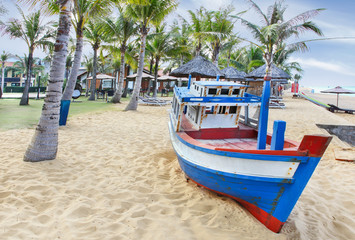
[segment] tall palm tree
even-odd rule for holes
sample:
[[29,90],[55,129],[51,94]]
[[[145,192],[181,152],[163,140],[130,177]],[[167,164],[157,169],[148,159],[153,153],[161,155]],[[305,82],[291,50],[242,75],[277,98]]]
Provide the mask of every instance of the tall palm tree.
[[199,7],[201,8],[199,9],[194,12],[190,10],[188,10],[192,24],[189,24],[189,30],[190,34],[194,40],[195,50],[195,56],[196,56],[200,55],[202,48],[202,46],[205,40],[205,36],[204,31],[205,33],[206,14],[207,10],[203,7]]
[[130,39],[137,34],[137,30],[138,30],[137,26],[133,20],[124,15],[124,9],[120,7],[120,14],[117,19],[113,21],[111,18],[106,18],[104,22],[104,32],[109,40],[110,38],[110,42],[114,42],[119,44],[119,48],[120,56],[120,72],[119,76],[118,87],[111,101],[111,102],[116,103],[120,103],[123,91],[123,87],[125,74],[125,56],[127,48],[127,45]]
[[171,54],[172,50],[175,46],[172,45],[171,38],[169,33],[165,33],[165,28],[166,24],[162,24],[161,26],[156,26],[155,31],[155,33],[151,35],[147,45],[147,51],[151,53],[155,59],[155,71],[154,69],[155,76],[153,84],[153,97],[157,97],[157,81],[159,66],[160,61],[162,57],[165,57]]
[[[243,39],[255,45],[263,51],[263,56],[267,65],[264,80],[263,100],[261,104],[261,109],[259,123],[258,149],[265,149],[266,145],[268,110],[270,90],[271,68],[275,54],[283,49],[278,48],[290,38],[293,37],[299,37],[300,34],[309,31],[322,36],[322,31],[312,22],[308,20],[320,13],[323,9],[316,9],[304,12],[294,17],[289,20],[285,21],[283,16],[286,9],[282,1],[276,2],[268,8],[268,14],[263,13],[259,7],[253,0],[248,0],[251,6],[261,18],[263,22],[263,26],[259,26],[248,21],[240,17],[234,16],[238,19],[250,30],[257,42]],[[307,50],[306,41],[302,41],[291,44],[285,45],[286,46],[300,50]]]
[[[50,79],[47,88],[41,115],[38,126],[36,128],[35,134],[30,144],[27,149],[24,157],[24,161],[35,162],[55,159],[57,153],[58,145],[59,111],[60,113],[60,101],[62,94],[62,88],[65,69],[65,61],[68,49],[67,50],[71,25],[70,16],[71,0],[60,0],[53,6],[59,8],[59,20],[52,62],[50,72]],[[34,1],[26,0],[28,2],[32,2]]]
[[7,60],[11,57],[11,54],[7,52],[3,51],[4,52],[0,55],[1,65],[1,69],[2,75],[0,85],[0,98],[2,97],[5,86],[5,64]]
[[93,21],[95,20],[90,20],[87,22],[87,26],[84,31],[84,35],[90,44],[92,48],[94,53],[93,58],[93,68],[91,84],[90,89],[90,96],[88,100],[93,101],[95,100],[96,90],[96,83],[97,65],[97,61],[98,61],[97,57],[98,51],[101,45],[102,39],[103,28],[103,24],[98,21],[99,20]]
[[6,23],[0,23],[0,27],[3,29],[4,33],[10,35],[10,38],[19,38],[25,41],[27,45],[29,50],[28,57],[28,68],[26,80],[25,87],[20,103],[20,105],[28,105],[29,97],[28,98],[29,93],[30,81],[32,76],[32,72],[31,70],[33,62],[33,53],[36,48],[41,47],[44,49],[49,45],[53,43],[48,40],[53,36],[53,31],[48,26],[48,24],[43,24],[41,16],[41,11],[39,10],[27,16],[24,13],[19,7],[17,7],[22,17],[22,20],[16,19],[11,20]]
[[212,47],[212,62],[218,67],[218,59],[220,51],[224,42],[223,41],[227,39],[228,36],[232,34],[234,24],[231,19],[230,13],[234,12],[234,6],[228,6],[227,8],[216,11],[206,11],[206,25],[204,34],[205,34]]
[[146,38],[148,34],[149,30],[149,26],[151,23],[158,24],[171,12],[177,7],[177,2],[174,0],[138,0],[127,5],[127,14],[139,22],[141,38],[138,72],[132,96],[130,101],[125,110],[136,110],[138,106],[138,99],[140,91],[141,85],[144,62],[145,51],[146,43]]
[[171,26],[170,37],[171,35],[172,44],[174,47],[174,54],[170,57],[171,67],[176,66],[174,65],[180,66],[184,64],[186,60],[190,60],[192,57],[193,50],[190,44],[189,43],[189,26],[188,22],[184,19],[182,19],[182,22],[180,27],[177,21],[173,22],[173,25]]
[[83,49],[84,41],[83,43],[84,28],[89,19],[92,19],[104,13],[107,14],[113,1],[107,0],[74,0],[73,14],[73,18],[72,23],[74,27],[76,35],[76,44],[74,57],[73,61],[73,65],[63,95],[62,100],[71,100],[71,99],[75,86],[79,69],[80,68],[81,60]]

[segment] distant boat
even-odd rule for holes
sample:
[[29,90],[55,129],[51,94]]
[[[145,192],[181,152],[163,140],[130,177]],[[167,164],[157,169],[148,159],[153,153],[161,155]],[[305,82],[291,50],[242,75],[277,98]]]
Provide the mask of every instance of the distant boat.
[[259,105],[262,100],[258,97],[244,92],[247,86],[230,82],[208,81],[198,81],[187,87],[175,87],[169,126],[171,141],[178,158],[180,166],[189,179],[203,187],[236,200],[269,229],[275,232],[279,232],[286,221],[322,156],[330,142],[331,137],[306,135],[300,144],[284,139],[284,122],[277,122],[274,128],[274,135],[266,138],[266,150],[257,150],[257,142],[258,130],[238,122],[242,106]]

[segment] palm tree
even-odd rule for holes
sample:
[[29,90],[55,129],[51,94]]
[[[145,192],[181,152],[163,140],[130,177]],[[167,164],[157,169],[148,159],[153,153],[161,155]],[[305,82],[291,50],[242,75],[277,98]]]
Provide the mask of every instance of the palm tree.
[[158,24],[171,12],[177,7],[177,2],[174,0],[138,0],[133,3],[129,3],[127,6],[127,14],[139,22],[141,38],[138,72],[132,96],[130,101],[125,110],[136,110],[138,106],[138,97],[140,92],[142,77],[144,62],[145,51],[146,43],[146,38],[148,34],[149,30],[149,26],[151,23]]
[[[41,115],[35,134],[28,148],[27,149],[24,157],[24,161],[35,162],[55,159],[57,153],[58,145],[59,111],[60,113],[60,101],[62,94],[62,88],[65,69],[65,61],[68,49],[67,49],[69,38],[70,29],[71,27],[70,14],[71,0],[60,0],[55,3],[59,3],[53,7],[59,7],[59,20],[56,39],[54,48],[53,59],[50,71],[50,79],[47,88]],[[27,2],[31,2],[30,0],[26,0]]]
[[5,86],[5,64],[7,60],[11,57],[11,54],[7,52],[3,51],[4,52],[0,55],[1,65],[1,69],[2,75],[0,85],[0,98],[2,97]]
[[164,33],[166,24],[162,24],[161,26],[156,26],[154,35],[149,36],[150,38],[147,45],[147,51],[151,54],[153,55],[155,63],[155,71],[154,69],[155,76],[153,84],[153,97],[157,97],[157,79],[158,75],[159,65],[161,58],[169,55],[174,47],[171,42],[171,38],[169,33]]
[[205,40],[205,33],[204,35],[205,30],[205,26],[206,20],[205,18],[207,10],[203,7],[201,7],[194,13],[193,11],[189,10],[188,11],[192,23],[189,26],[189,30],[190,34],[194,40],[195,50],[195,56],[196,56],[200,55],[202,47],[202,45]]
[[90,96],[88,100],[93,101],[95,100],[96,90],[96,84],[97,64],[97,54],[100,47],[102,41],[103,25],[98,21],[89,20],[87,23],[87,26],[84,31],[84,35],[87,39],[91,46],[94,52],[93,59],[93,68],[91,84],[90,89]]
[[111,101],[111,102],[116,103],[120,103],[123,91],[123,87],[125,74],[125,56],[127,48],[127,44],[132,37],[136,35],[138,30],[137,26],[134,21],[124,15],[124,9],[120,9],[120,14],[116,20],[114,21],[107,17],[104,22],[104,32],[107,36],[112,42],[119,43],[119,47],[120,57],[120,72],[119,76],[118,87]]
[[234,24],[231,20],[230,12],[231,14],[234,10],[235,7],[231,6],[226,7],[228,8],[217,11],[206,11],[206,25],[204,34],[205,34],[207,38],[211,45],[212,51],[212,63],[213,61],[218,68],[218,59],[221,48],[224,42],[223,41],[227,39],[228,36],[232,34]]
[[8,34],[12,38],[19,38],[25,41],[27,45],[29,50],[28,59],[28,67],[26,82],[24,91],[19,105],[28,105],[29,98],[28,97],[30,84],[30,80],[32,76],[32,72],[31,70],[33,62],[33,56],[34,50],[38,47],[42,47],[44,50],[48,45],[53,44],[48,40],[53,36],[53,32],[49,27],[48,29],[48,24],[43,24],[41,17],[41,11],[39,10],[26,17],[23,11],[18,7],[17,7],[22,17],[22,21],[17,19],[13,19],[6,23],[0,23],[0,25],[4,32],[4,34]]
[[73,21],[72,21],[76,34],[76,42],[75,53],[72,67],[69,78],[66,85],[63,95],[62,100],[70,101],[74,90],[77,78],[78,72],[80,67],[83,48],[84,43],[83,42],[84,28],[87,22],[95,17],[104,13],[106,14],[109,10],[109,7],[112,3],[112,1],[106,0],[74,0],[73,15]]
[[[262,111],[260,112],[258,140],[258,149],[265,149],[266,145],[268,110],[270,91],[271,69],[271,65],[273,62],[274,57],[277,52],[283,50],[278,47],[285,43],[288,38],[295,37],[299,37],[300,34],[305,32],[310,31],[318,35],[322,35],[322,31],[312,22],[307,20],[317,15],[317,14],[324,9],[318,9],[307,11],[296,16],[287,21],[285,21],[283,16],[286,9],[282,1],[274,3],[268,10],[268,14],[263,13],[258,5],[253,0],[248,0],[251,6],[261,18],[264,25],[259,26],[248,21],[240,17],[234,16],[238,19],[250,30],[257,42],[257,43],[244,39],[245,40],[255,45],[263,51],[263,56],[267,65],[264,80],[263,100],[261,106]],[[284,46],[300,50],[307,50],[306,41],[302,41]]]

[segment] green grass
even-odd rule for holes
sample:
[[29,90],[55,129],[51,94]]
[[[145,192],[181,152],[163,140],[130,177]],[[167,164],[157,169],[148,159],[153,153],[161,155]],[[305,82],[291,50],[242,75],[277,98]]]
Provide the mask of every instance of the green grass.
[[[0,99],[0,131],[12,129],[27,128],[33,127],[37,125],[41,114],[41,110],[43,105],[43,100],[36,100],[30,99],[29,106],[19,106],[20,99]],[[87,97],[81,97],[70,104],[70,109],[69,114],[69,118],[74,115],[83,114],[83,113],[103,111],[110,110],[114,110],[114,105],[106,102],[101,99],[94,101],[87,101]],[[127,98],[122,101],[127,101],[130,99]]]

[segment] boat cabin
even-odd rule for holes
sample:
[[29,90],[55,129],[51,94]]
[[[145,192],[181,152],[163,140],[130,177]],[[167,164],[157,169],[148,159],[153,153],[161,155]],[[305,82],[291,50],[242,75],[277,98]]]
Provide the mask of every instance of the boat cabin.
[[208,81],[196,81],[189,87],[175,87],[174,92],[174,96],[172,106],[172,120],[177,131],[180,131],[181,126],[185,124],[184,128],[187,128],[187,121],[190,129],[198,130],[208,128],[216,128],[217,125],[220,128],[236,128],[238,125],[241,108],[242,106],[253,105],[258,105],[260,102],[260,98],[251,94],[245,93],[246,85],[243,85],[232,82]]

